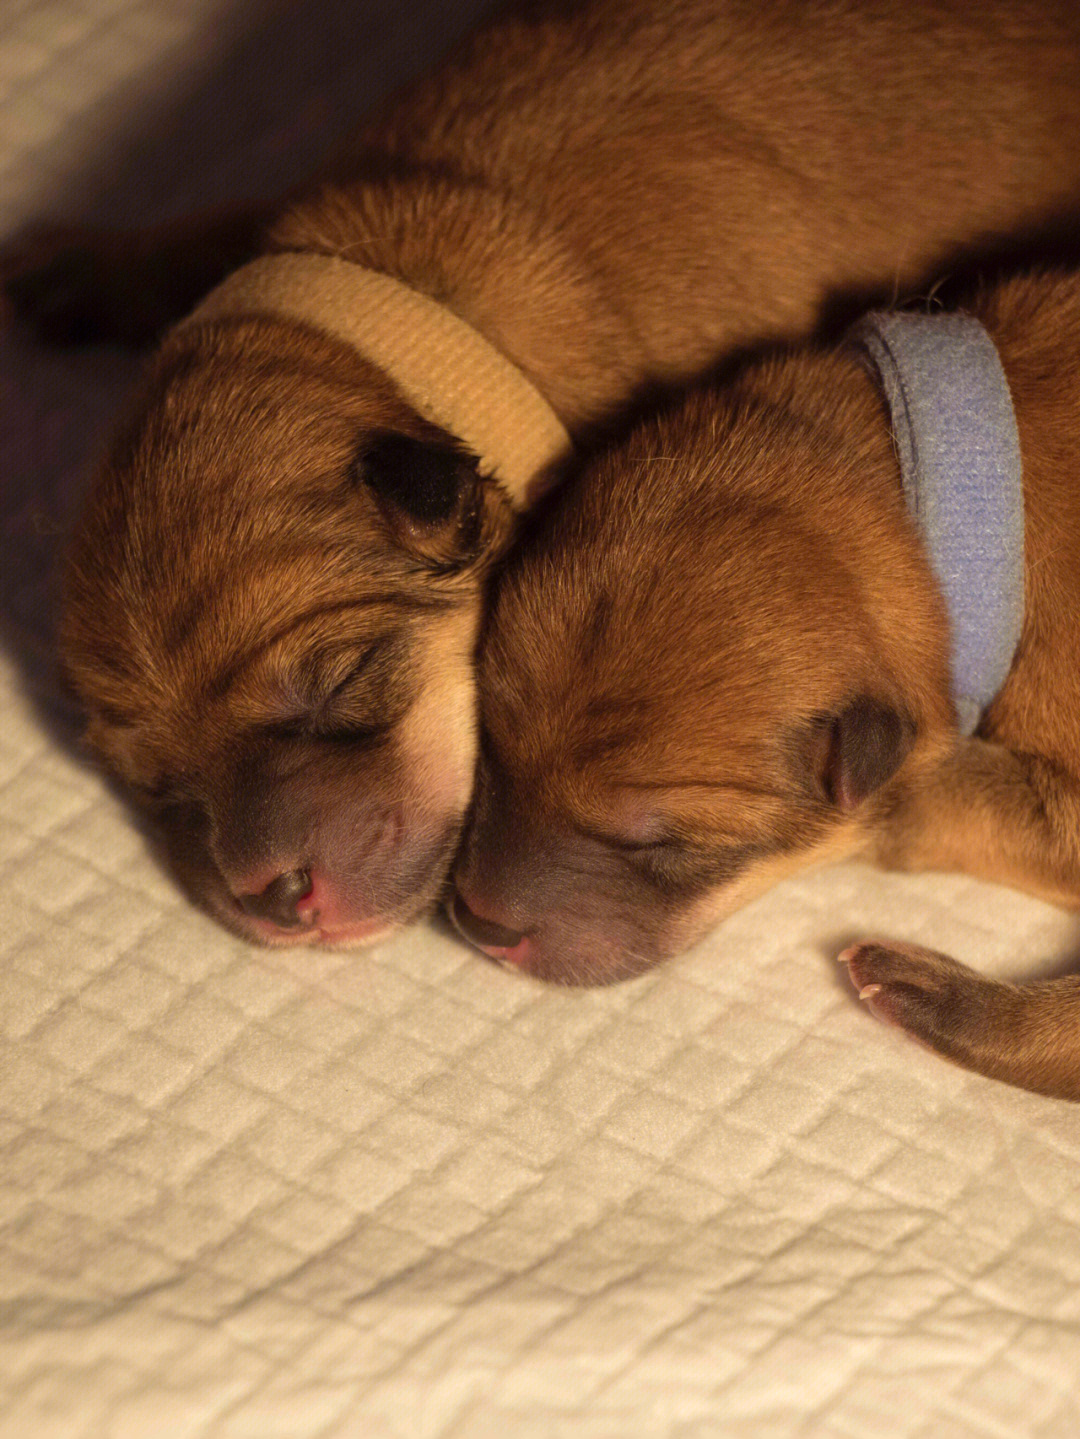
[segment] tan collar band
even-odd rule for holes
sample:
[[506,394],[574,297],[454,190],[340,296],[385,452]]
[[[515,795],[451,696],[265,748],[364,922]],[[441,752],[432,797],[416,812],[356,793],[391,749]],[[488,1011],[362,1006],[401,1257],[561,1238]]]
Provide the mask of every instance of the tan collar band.
[[571,454],[571,438],[552,408],[524,374],[474,329],[446,307],[396,279],[333,256],[308,253],[283,253],[261,257],[237,270],[207,296],[181,325],[262,315],[300,322],[342,340],[389,375],[408,402],[425,418],[452,433],[481,458],[482,468],[497,480],[517,508],[526,508],[534,481]]

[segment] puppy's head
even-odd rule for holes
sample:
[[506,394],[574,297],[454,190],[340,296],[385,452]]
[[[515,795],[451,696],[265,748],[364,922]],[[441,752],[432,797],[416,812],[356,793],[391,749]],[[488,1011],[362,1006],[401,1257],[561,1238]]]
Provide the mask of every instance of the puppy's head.
[[197,898],[232,929],[270,943],[361,941],[408,920],[433,901],[449,865],[472,786],[475,745],[473,654],[483,580],[511,534],[512,514],[503,494],[450,435],[420,419],[379,371],[339,342],[286,323],[254,319],[187,328],[168,340],[99,477],[70,547],[60,628],[63,662],[88,715],[87,740],[106,765],[159,820],[172,861]]
[[474,813],[456,869],[455,920],[487,952],[541,978],[594,984],[633,975],[693,942],[718,918],[791,870],[847,852],[859,842],[922,730],[947,724],[944,627],[903,503],[881,405],[856,367],[811,365],[806,375],[791,361],[766,369],[730,395],[704,394],[643,429],[576,482],[500,578],[480,661],[482,740]]

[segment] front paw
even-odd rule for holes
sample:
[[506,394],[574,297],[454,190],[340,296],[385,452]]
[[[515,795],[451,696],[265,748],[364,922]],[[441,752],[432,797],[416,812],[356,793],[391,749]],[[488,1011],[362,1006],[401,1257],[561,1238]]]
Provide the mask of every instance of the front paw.
[[979,975],[949,957],[915,946],[870,942],[851,946],[839,956],[860,996],[877,1017],[939,1053],[959,1058],[965,1055],[1005,988]]

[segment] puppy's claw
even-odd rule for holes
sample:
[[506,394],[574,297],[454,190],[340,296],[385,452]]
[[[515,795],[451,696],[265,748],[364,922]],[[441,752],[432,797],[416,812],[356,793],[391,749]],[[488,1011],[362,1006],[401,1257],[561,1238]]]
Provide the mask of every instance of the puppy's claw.
[[846,948],[841,958],[847,965],[853,986],[877,1018],[899,1028],[918,1041],[943,1054],[954,1055],[994,1001],[999,986],[943,955],[916,946],[863,943]]

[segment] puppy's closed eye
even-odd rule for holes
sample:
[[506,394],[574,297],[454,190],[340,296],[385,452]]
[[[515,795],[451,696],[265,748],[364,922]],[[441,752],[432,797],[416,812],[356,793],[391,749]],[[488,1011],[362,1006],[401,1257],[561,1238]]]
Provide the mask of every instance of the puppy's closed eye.
[[752,861],[770,851],[772,845],[755,842],[695,845],[676,840],[670,840],[647,846],[636,852],[635,857],[650,880],[662,892],[688,895],[733,882]]
[[129,792],[144,810],[159,815],[171,810],[198,804],[197,797],[181,777],[162,774],[150,782],[134,782],[129,785]]
[[401,682],[406,663],[406,646],[400,635],[386,635],[374,641],[359,654],[352,666],[315,708],[311,718],[311,726],[320,738],[342,741],[373,741],[383,738],[390,730],[404,708],[407,697]]
[[383,738],[408,703],[408,686],[402,683],[407,674],[407,645],[401,633],[391,631],[370,641],[359,650],[351,649],[329,654],[316,652],[310,656],[288,683],[292,695],[291,712],[262,726],[263,731],[279,739],[314,738],[355,743]]
[[604,842],[653,885],[663,892],[687,892],[734,879],[750,861],[767,850],[768,846],[755,842],[737,842],[722,844],[697,844],[663,826],[647,824],[639,828],[644,832],[620,836],[607,834]]

